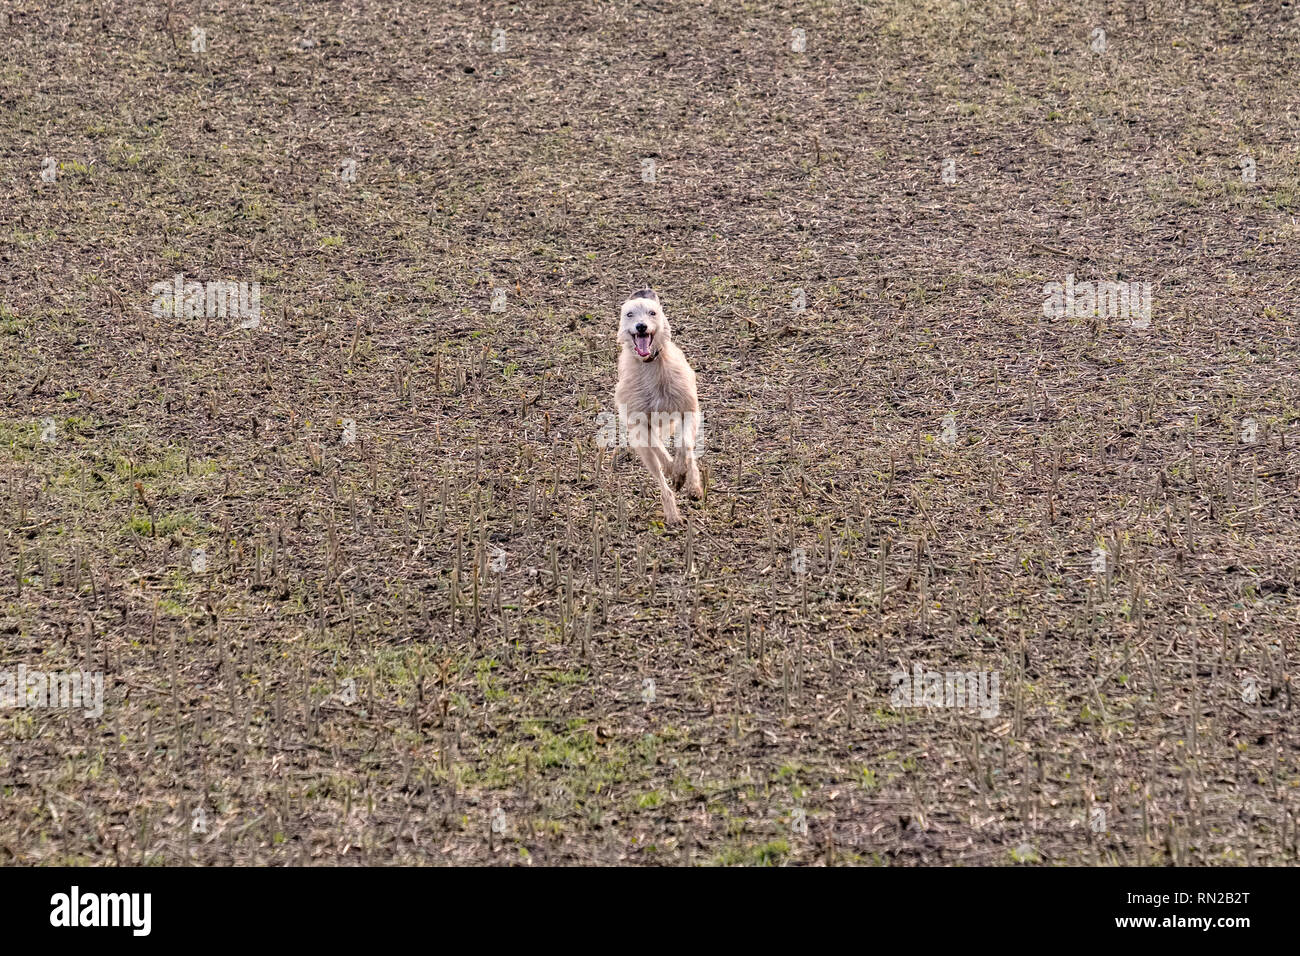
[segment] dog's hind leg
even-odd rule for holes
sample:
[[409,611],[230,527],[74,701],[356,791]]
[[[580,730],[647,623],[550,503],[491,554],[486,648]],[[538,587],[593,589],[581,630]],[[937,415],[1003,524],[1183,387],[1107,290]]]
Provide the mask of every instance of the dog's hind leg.
[[640,445],[635,446],[634,450],[644,463],[652,478],[657,483],[661,495],[666,526],[675,526],[680,524],[682,520],[677,508],[674,495],[664,474],[660,454],[665,454],[653,442],[650,446]]
[[672,480],[672,458],[665,447],[663,431],[665,426],[660,417],[662,413],[656,413],[651,416],[651,421],[647,429],[647,434],[651,449],[653,450],[663,472]]
[[688,467],[683,454],[683,449],[686,438],[686,433],[675,412],[671,423],[664,423],[663,428],[674,441],[674,451],[671,458],[661,444],[665,461],[664,468],[666,476],[674,490],[680,490],[687,479]]
[[676,456],[671,471],[674,488],[679,489],[684,485],[688,495],[695,500],[703,497],[703,490],[697,462],[696,445],[698,430],[698,413],[685,413],[682,430],[676,449]]
[[652,440],[651,448],[662,470],[671,478],[672,474],[673,460],[664,446],[660,438],[656,435]]

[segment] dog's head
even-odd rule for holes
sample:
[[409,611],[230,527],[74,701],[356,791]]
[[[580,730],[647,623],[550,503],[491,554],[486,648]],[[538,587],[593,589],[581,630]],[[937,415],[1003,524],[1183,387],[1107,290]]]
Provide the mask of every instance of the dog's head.
[[642,362],[652,362],[671,337],[671,329],[655,292],[648,288],[637,291],[622,305],[618,339],[623,347],[632,350]]

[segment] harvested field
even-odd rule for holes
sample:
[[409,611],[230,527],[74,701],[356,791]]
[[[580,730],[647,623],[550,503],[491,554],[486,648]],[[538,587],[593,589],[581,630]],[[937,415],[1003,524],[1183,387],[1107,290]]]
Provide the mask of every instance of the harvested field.
[[[1300,342],[1297,338],[1300,22],[1287,2],[493,2],[8,0],[0,20],[0,660],[0,864],[1280,865],[1297,863],[1300,761],[1291,676],[1300,652]],[[597,441],[614,399],[618,304],[646,282],[655,286],[700,383],[705,501],[681,503],[688,527],[666,530],[656,492],[633,454]],[[4,705],[4,677],[22,673],[103,675],[102,707]],[[174,282],[201,282],[192,313],[159,308]]]

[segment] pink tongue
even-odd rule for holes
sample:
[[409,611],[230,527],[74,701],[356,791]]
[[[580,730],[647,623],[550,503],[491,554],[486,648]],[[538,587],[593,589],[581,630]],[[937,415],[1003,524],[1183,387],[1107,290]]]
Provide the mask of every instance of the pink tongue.
[[636,336],[634,339],[634,347],[638,354],[644,357],[649,354],[649,346],[650,340],[648,336]]

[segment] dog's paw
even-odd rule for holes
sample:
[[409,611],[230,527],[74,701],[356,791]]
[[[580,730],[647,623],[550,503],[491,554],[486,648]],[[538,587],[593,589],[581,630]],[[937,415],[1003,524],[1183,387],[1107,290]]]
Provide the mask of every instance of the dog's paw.
[[684,470],[681,481],[675,486],[680,490],[683,484],[690,498],[698,500],[703,497],[703,490],[700,472],[694,462],[690,462]]
[[678,511],[675,508],[673,511],[665,513],[664,524],[666,528],[676,528],[684,525],[684,520]]

